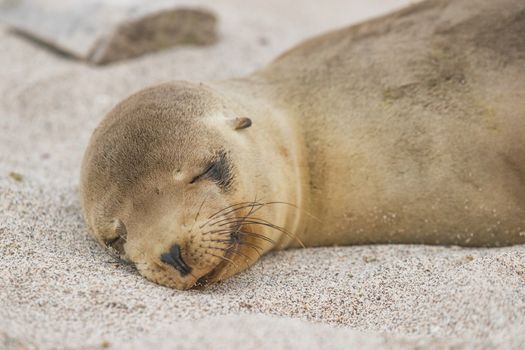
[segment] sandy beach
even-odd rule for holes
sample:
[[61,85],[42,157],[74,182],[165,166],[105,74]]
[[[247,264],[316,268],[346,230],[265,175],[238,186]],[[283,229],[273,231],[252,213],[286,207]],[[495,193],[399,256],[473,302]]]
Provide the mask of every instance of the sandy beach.
[[427,349],[521,349],[525,347],[525,246],[490,249],[395,245],[313,248],[271,253],[246,272],[203,291],[178,291],[153,284],[142,277],[132,268],[115,262],[90,236],[81,215],[78,194],[80,162],[91,133],[106,112],[121,99],[142,87],[170,80],[206,80],[225,79],[246,74],[263,66],[282,51],[308,37],[390,11],[410,3],[405,0],[361,1],[325,0],[322,9],[318,2],[263,0],[244,2],[240,0],[220,0],[211,5],[219,19],[220,41],[210,47],[179,47],[103,67],[90,66],[58,55],[23,39],[5,28],[0,27],[0,250],[0,349],[207,349],[211,348],[276,349]]

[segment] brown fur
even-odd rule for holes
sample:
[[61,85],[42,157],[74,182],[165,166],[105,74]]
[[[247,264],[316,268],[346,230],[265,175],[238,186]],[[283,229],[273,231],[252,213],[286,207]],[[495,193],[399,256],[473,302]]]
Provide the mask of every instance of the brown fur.
[[[215,213],[233,204],[249,201],[261,203],[272,198],[283,198],[289,202],[298,203],[301,199],[295,186],[289,186],[290,179],[300,178],[299,169],[292,156],[283,159],[278,152],[283,149],[293,153],[295,148],[284,145],[286,140],[300,139],[295,130],[276,112],[263,107],[255,112],[249,112],[231,99],[206,85],[178,82],[146,89],[131,96],[113,109],[94,132],[83,161],[81,181],[81,198],[85,218],[94,236],[103,245],[116,241],[121,249],[120,257],[134,263],[144,276],[158,283],[181,289],[191,288],[206,275],[213,273],[200,283],[207,284],[230,275],[249,266],[268,250],[280,245],[281,237],[280,232],[261,225],[257,229],[243,228],[248,232],[232,251],[228,235],[216,232],[226,228],[222,224],[247,215],[252,207],[245,207],[233,212],[224,212],[212,218]],[[191,183],[222,151],[232,165],[225,171],[232,174],[232,185],[222,188],[208,178]],[[295,228],[299,219],[293,207],[271,205],[261,208],[255,204],[259,217],[282,227]],[[192,274],[181,277],[176,270],[161,261],[161,255],[169,251],[173,243],[181,246],[183,260],[192,267]],[[276,119],[273,124],[278,130],[260,125],[250,128],[245,117],[239,121],[239,116],[248,115],[258,121]],[[117,242],[121,232],[125,232],[124,242]],[[267,240],[260,239],[255,235],[265,236]]]
[[[492,246],[525,243],[525,90],[525,3],[519,0],[430,0],[381,18],[320,36],[288,51],[264,69],[245,78],[204,84],[175,83],[147,89],[129,98],[114,109],[95,132],[84,160],[82,175],[82,202],[87,221],[100,242],[115,236],[115,218],[124,221],[128,232],[125,253],[146,277],[177,289],[193,287],[199,278],[215,270],[209,282],[225,278],[253,264],[262,252],[304,244],[308,246],[372,243],[412,243]],[[252,234],[246,241],[263,248],[258,251],[236,245],[236,253],[226,244],[204,240],[210,233],[188,228],[202,225],[215,212],[230,205],[247,201],[266,203],[256,215],[282,229],[252,224],[244,225]],[[223,193],[208,181],[192,187],[187,183],[221,147],[231,157],[234,180],[231,192]],[[158,259],[174,242],[183,245],[183,256],[194,268],[195,276],[182,277]],[[235,131],[236,118],[249,118],[253,125]],[[249,206],[232,213],[238,218],[251,213]],[[265,242],[253,234],[265,235],[276,243]],[[215,249],[215,253],[232,261],[207,254]]]
[[388,16],[313,39],[288,52],[251,78],[269,86],[268,93],[288,115],[300,120],[307,143],[311,184],[310,211],[323,218],[322,222],[312,222],[301,236],[308,245],[375,243],[415,243],[481,246],[505,245],[525,242],[525,145],[522,141],[525,131],[525,3],[519,0],[491,1],[487,0],[463,1],[434,0],[421,3]]

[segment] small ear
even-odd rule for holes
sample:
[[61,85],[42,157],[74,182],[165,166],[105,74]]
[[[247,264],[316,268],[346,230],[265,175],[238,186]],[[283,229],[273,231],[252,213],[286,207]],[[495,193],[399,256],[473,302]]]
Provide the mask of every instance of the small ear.
[[244,117],[238,117],[236,118],[231,120],[231,124],[234,128],[236,130],[244,129],[250,127],[252,124],[252,122],[250,118]]

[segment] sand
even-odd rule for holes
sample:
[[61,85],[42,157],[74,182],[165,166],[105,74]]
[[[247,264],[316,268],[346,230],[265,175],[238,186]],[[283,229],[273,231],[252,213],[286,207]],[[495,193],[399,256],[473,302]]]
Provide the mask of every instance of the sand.
[[81,216],[77,192],[80,160],[91,132],[105,113],[117,102],[130,93],[145,86],[173,79],[207,80],[239,76],[262,66],[277,54],[305,37],[360,20],[402,5],[409,1],[398,0],[361,2],[357,0],[324,0],[322,10],[317,2],[264,0],[245,2],[241,0],[214,1],[220,20],[221,41],[208,48],[178,48],[105,67],[92,67],[55,55],[0,28],[0,257],[0,349],[206,349],[210,348],[277,349],[301,349],[492,348],[519,349],[525,347],[525,246],[491,249],[471,249],[419,246],[367,246],[308,249],[271,253],[248,271],[204,291],[178,291],[155,285],[137,274],[133,269],[114,262],[90,237]]

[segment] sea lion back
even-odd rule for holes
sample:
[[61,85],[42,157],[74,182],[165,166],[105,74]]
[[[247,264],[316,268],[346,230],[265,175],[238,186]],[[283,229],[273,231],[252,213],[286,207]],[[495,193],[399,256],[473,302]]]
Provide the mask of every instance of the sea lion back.
[[[423,2],[375,20],[333,32],[310,40],[285,53],[254,77],[271,84],[275,103],[301,122],[308,150],[311,191],[310,210],[328,222],[310,225],[312,231],[322,231],[327,235],[315,235],[311,244],[331,244],[335,238],[329,232],[339,232],[338,243],[394,242],[482,245],[505,244],[524,241],[520,234],[525,227],[525,149],[521,142],[525,129],[525,27],[525,3],[515,0],[495,2],[485,0],[467,1],[434,0]],[[460,232],[453,237],[438,232]]]

